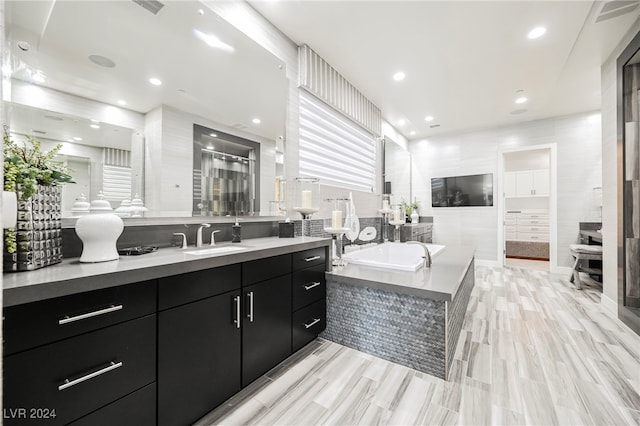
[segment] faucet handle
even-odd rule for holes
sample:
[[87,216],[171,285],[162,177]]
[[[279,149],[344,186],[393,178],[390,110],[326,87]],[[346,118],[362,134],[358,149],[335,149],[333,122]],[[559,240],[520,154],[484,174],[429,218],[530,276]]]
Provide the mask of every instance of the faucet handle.
[[202,226],[201,227],[207,228],[211,226],[212,225],[208,223],[204,223],[200,225]]
[[215,230],[211,232],[211,240],[210,245],[213,246],[215,245],[215,234],[219,232],[221,232],[221,230]]
[[184,249],[188,248],[187,241],[187,239],[185,233],[173,233],[174,236],[181,236],[182,238],[182,243],[180,248],[183,249]]

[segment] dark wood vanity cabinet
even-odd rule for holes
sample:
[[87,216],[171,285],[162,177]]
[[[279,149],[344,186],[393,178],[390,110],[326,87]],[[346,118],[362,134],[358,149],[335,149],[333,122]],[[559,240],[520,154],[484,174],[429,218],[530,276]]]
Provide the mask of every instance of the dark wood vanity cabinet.
[[[114,404],[125,405],[132,394],[155,382],[156,372],[156,285],[154,280],[121,288],[95,291],[6,308],[4,321],[5,351],[3,377],[4,424],[66,424],[101,410],[111,410],[113,418],[128,419],[126,412],[107,408]],[[146,421],[138,424],[155,424],[155,399]]]
[[291,255],[287,254],[249,262],[243,263],[243,290],[242,357],[242,387],[246,386],[283,360],[291,354]]
[[325,327],[325,272],[326,246],[313,249],[147,281],[4,308],[4,423],[9,424],[29,424],[33,423],[87,425],[185,425],[193,423],[317,336]]
[[325,273],[326,251],[324,247],[293,253],[293,268],[292,293],[293,297],[292,310],[292,352],[296,351],[311,341],[326,328],[326,286]]
[[241,271],[239,264],[159,279],[158,347],[158,425],[182,425],[191,424],[241,389],[241,354],[240,301]]

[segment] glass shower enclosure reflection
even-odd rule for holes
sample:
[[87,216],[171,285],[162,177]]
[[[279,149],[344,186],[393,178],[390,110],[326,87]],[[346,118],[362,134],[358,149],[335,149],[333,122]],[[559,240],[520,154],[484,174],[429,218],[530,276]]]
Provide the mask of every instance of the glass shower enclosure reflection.
[[194,216],[244,216],[257,214],[256,207],[259,203],[258,198],[259,191],[257,177],[259,173],[259,143],[194,124],[194,210]]

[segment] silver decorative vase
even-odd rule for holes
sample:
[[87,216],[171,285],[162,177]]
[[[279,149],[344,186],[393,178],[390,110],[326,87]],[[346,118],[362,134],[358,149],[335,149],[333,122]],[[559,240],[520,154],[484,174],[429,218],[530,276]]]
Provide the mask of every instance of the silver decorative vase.
[[61,188],[57,186],[44,186],[38,185],[35,193],[30,197],[25,199],[22,195],[20,184],[17,189],[18,206],[17,223],[14,229],[4,231],[15,233],[16,251],[12,253],[8,253],[5,246],[3,257],[3,268],[5,272],[30,271],[62,262],[62,231],[61,208]]

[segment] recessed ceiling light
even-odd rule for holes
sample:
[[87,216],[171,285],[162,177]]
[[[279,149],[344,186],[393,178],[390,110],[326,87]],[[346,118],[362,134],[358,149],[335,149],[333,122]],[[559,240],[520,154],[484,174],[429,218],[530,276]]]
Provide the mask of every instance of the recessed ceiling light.
[[73,140],[78,141],[82,141],[82,138],[80,137],[73,137]]
[[149,79],[149,83],[153,85],[158,86],[162,85],[162,81],[160,79],[153,77]]
[[94,129],[98,129],[101,127],[97,124],[91,124],[90,127]]
[[261,122],[262,121],[258,118],[254,118],[253,120],[252,118],[252,122],[255,124],[260,124]]
[[411,131],[409,134],[412,136],[416,134],[416,131]]
[[400,81],[405,79],[405,73],[400,71],[398,72],[397,72],[393,75],[393,79],[396,81]]
[[401,120],[398,120],[397,124],[400,126],[404,126],[406,123],[407,122],[403,119],[399,119]]
[[205,15],[204,14],[204,10],[200,8],[200,9],[197,10],[197,14],[201,16]]
[[426,116],[425,118],[425,121],[430,122],[434,120],[434,117],[429,115],[430,116]]
[[74,139],[68,139],[68,142],[74,142]]
[[93,123],[100,123],[100,121],[95,119],[94,119],[89,120]]
[[125,101],[121,99],[117,101],[118,105],[125,106],[127,104],[126,101]]
[[217,135],[216,133],[210,133],[209,136],[214,137],[214,138],[218,136]]
[[206,149],[213,150],[214,148],[214,146],[212,145],[207,145]]
[[526,102],[527,102],[528,98],[524,96],[519,96],[521,97],[516,98],[515,103],[518,104],[522,104]]
[[540,37],[546,33],[546,28],[544,27],[536,27],[529,32],[527,36],[530,39],[536,39]]

